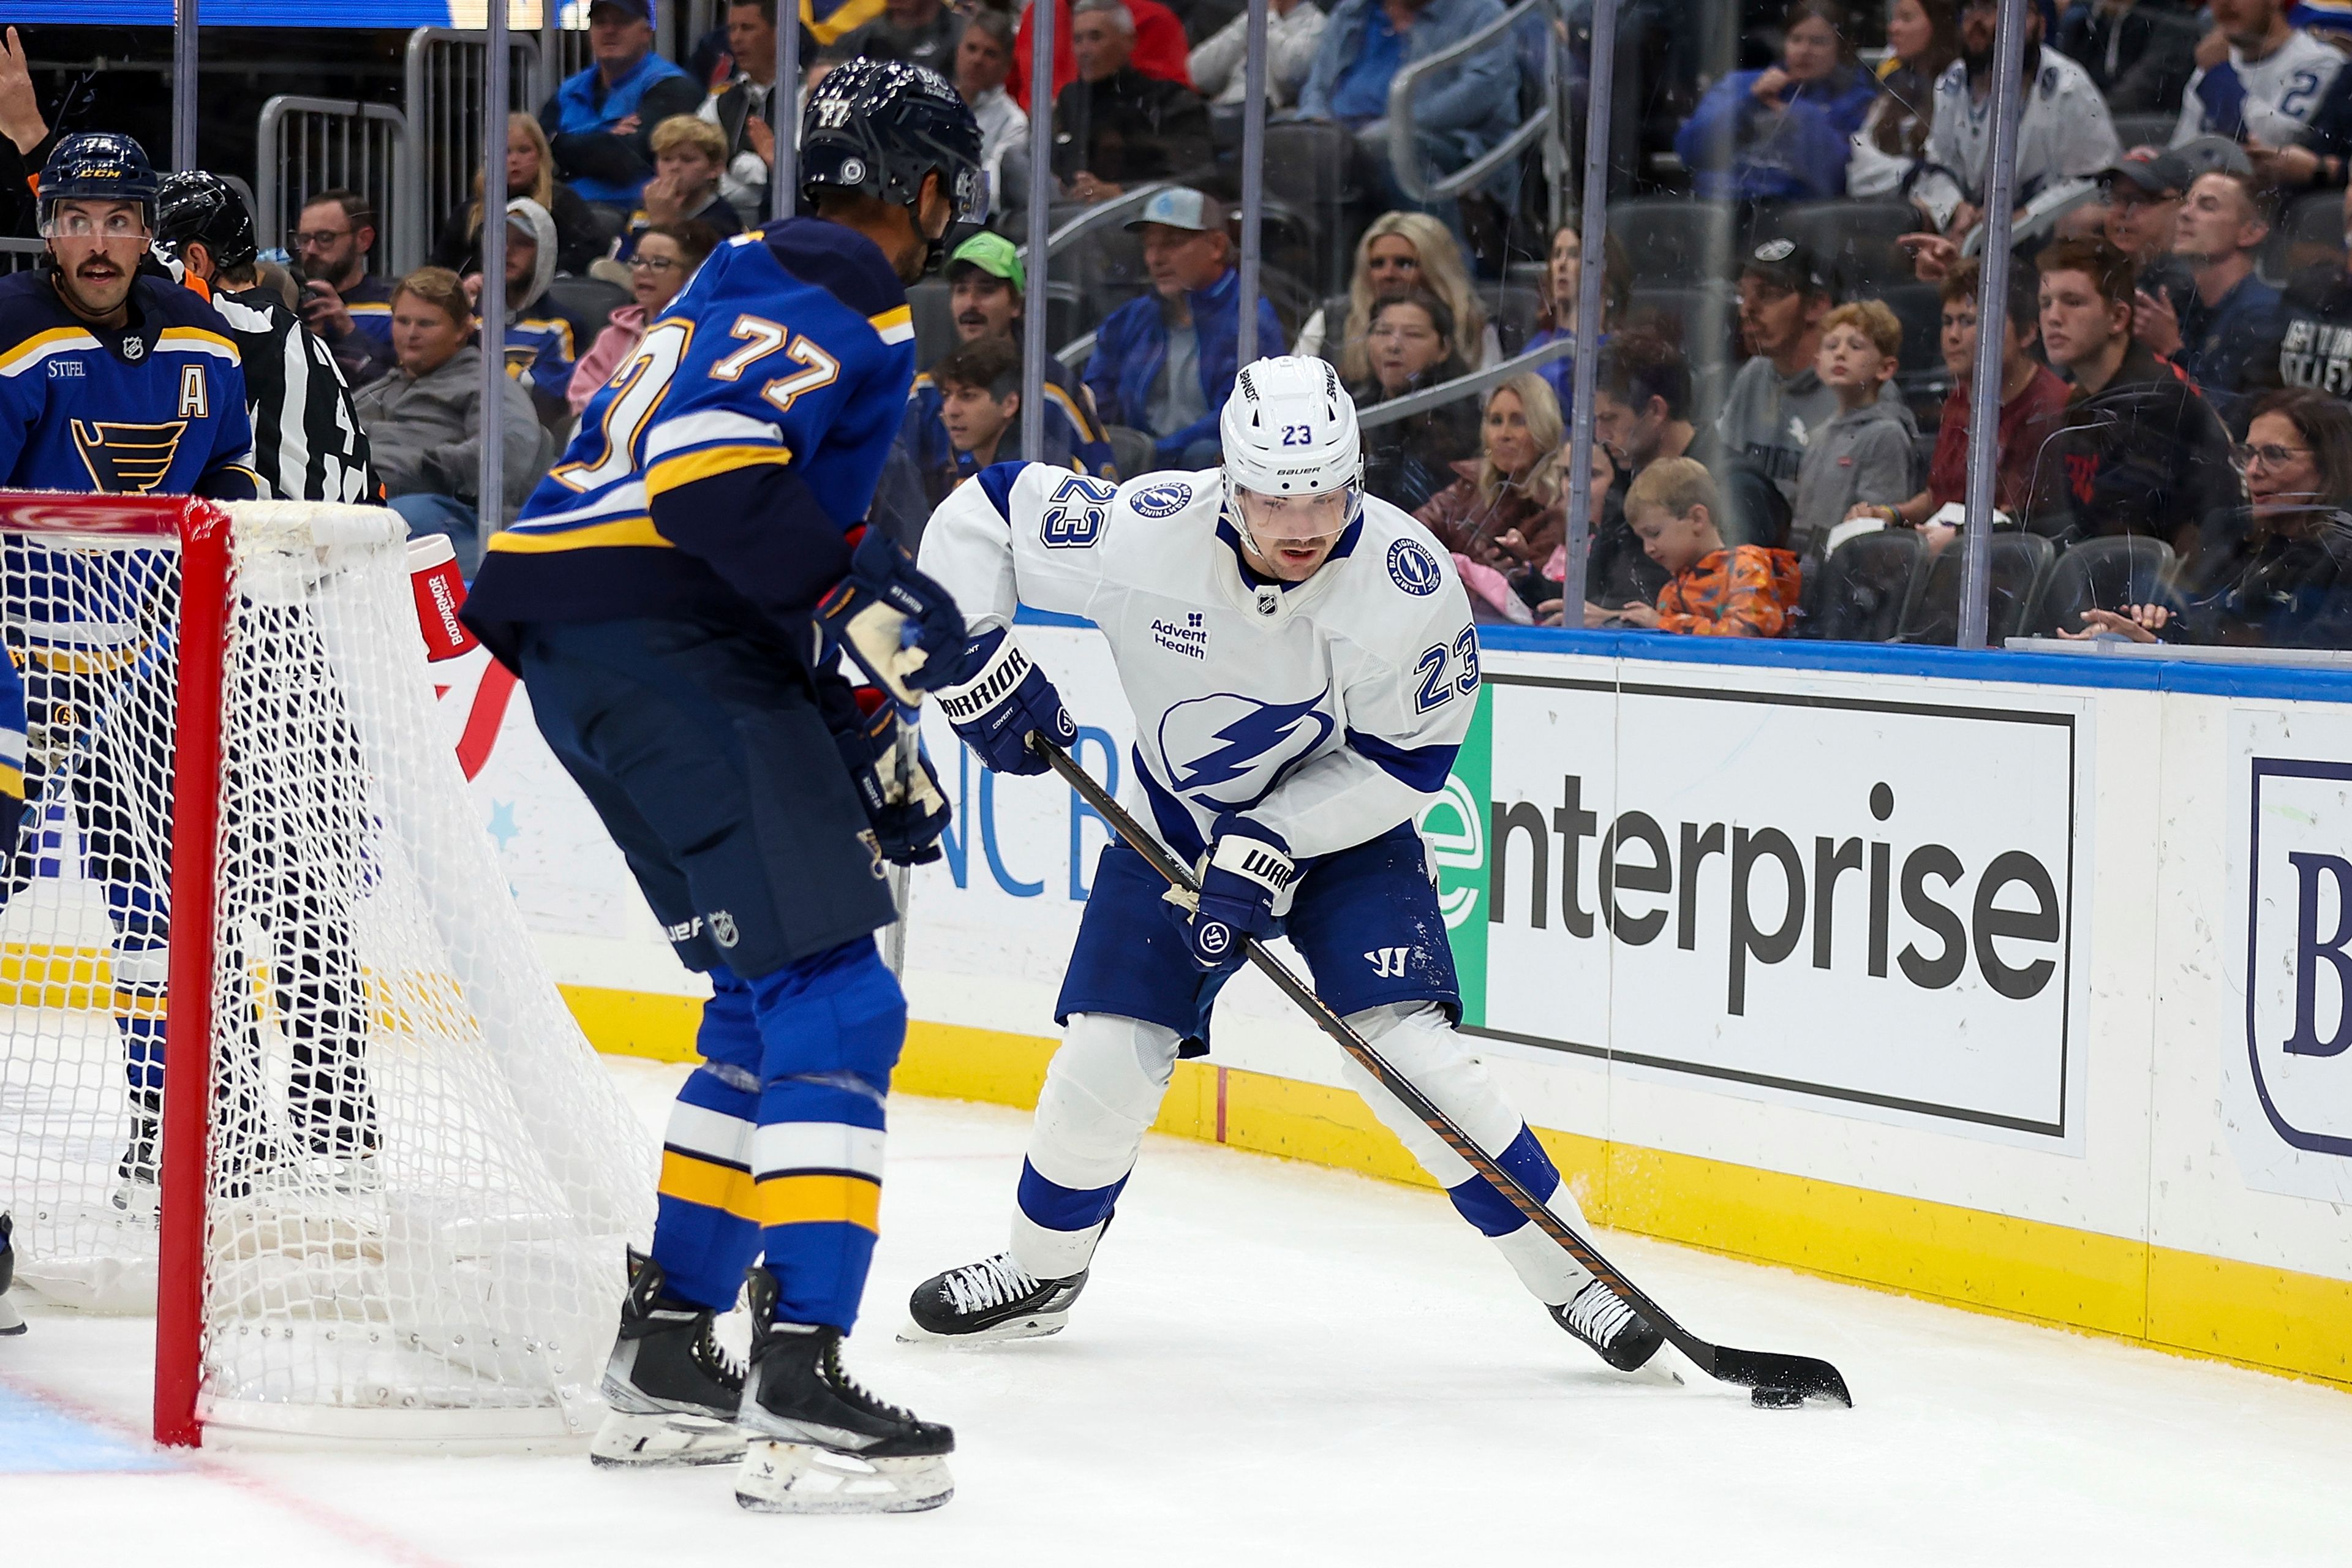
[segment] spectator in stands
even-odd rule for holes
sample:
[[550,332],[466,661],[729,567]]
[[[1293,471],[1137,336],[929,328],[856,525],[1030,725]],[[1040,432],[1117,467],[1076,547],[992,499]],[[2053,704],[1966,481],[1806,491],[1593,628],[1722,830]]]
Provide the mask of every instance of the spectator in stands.
[[1213,157],[1206,104],[1187,88],[1146,76],[1134,68],[1135,21],[1124,0],[1076,0],[1071,31],[1080,76],[1058,95],[1055,104],[1055,172],[1070,198],[1088,205],[1119,196],[1128,184],[1181,176],[1209,167]]
[[[1541,292],[1542,301],[1536,330],[1522,348],[1530,351],[1561,340],[1575,342],[1581,290],[1581,222],[1573,216],[1553,233]],[[1601,289],[1601,319],[1597,340],[1604,345],[1614,324],[1623,320],[1631,306],[1632,264],[1612,234],[1605,238]],[[1540,367],[1540,374],[1549,382],[1564,410],[1573,408],[1574,351]]]
[[2134,336],[2155,353],[2170,359],[2192,377],[2225,423],[2233,423],[2241,395],[2253,385],[2270,384],[2283,333],[2280,291],[2255,275],[2257,252],[2270,235],[2269,197],[2243,175],[2216,172],[2200,174],[2190,186],[2177,220],[2175,251],[2190,268],[2194,287],[2179,310],[2164,293],[2141,290],[2135,314]]
[[[1365,430],[1364,489],[1406,510],[1417,510],[1453,479],[1452,466],[1477,451],[1480,418],[1475,401],[1465,396]],[[1368,410],[1465,374],[1469,369],[1454,348],[1454,324],[1450,309],[1433,294],[1418,288],[1399,298],[1382,300],[1376,308],[1369,340],[1370,375],[1349,389],[1360,409]]]
[[1878,72],[1880,92],[1853,137],[1847,167],[1845,192],[1856,197],[1900,197],[1920,166],[1933,115],[1935,84],[1959,53],[1957,0],[1895,0],[1889,11],[1886,34],[1890,55]]
[[2052,244],[2038,256],[2041,335],[2050,362],[2070,374],[2074,385],[2058,430],[2042,447],[2029,504],[2028,527],[2062,540],[2122,533],[2143,533],[2169,542],[2184,563],[2192,562],[2204,540],[2232,541],[2244,533],[2242,486],[2231,463],[2228,432],[2186,375],[2131,336],[2135,278],[2128,259],[2104,240],[2074,239]]
[[[969,238],[954,251],[946,269],[955,327],[961,342],[992,337],[1023,346],[1025,271],[1014,245],[1001,235],[984,231]],[[1076,471],[1117,477],[1117,468],[1082,382],[1050,352],[1045,359],[1045,393],[1049,441],[1069,446]],[[921,402],[928,382],[918,376],[914,400]],[[924,411],[935,419],[936,406]]]
[[1857,504],[1894,504],[1912,494],[1912,448],[1916,428],[1906,406],[1880,401],[1899,367],[1903,326],[1883,301],[1864,300],[1837,306],[1823,320],[1815,373],[1836,399],[1837,414],[1811,432],[1801,464],[1791,510],[1790,546],[1811,570],[1826,552],[1828,535]]
[[[404,518],[412,534],[443,533],[451,536],[462,566],[469,573],[480,559],[478,507],[483,377],[478,348],[472,342],[473,303],[455,273],[430,266],[411,273],[395,287],[392,304],[395,367],[390,374],[353,394],[353,406],[369,438],[373,463],[384,485],[391,507]],[[501,384],[503,521],[510,523],[543,468],[542,436],[528,396],[517,384]]]
[[1302,326],[1296,353],[1327,359],[1338,368],[1344,382],[1360,383],[1370,375],[1367,342],[1372,310],[1379,300],[1399,297],[1419,287],[1444,300],[1455,323],[1455,349],[1467,365],[1483,370],[1501,362],[1498,336],[1479,302],[1459,245],[1443,223],[1424,213],[1392,211],[1375,218],[1358,240],[1349,294],[1331,298]]
[[1479,457],[1454,463],[1454,481],[1419,508],[1415,515],[1449,551],[1499,574],[1517,574],[1544,562],[1559,547],[1564,531],[1563,422],[1559,405],[1543,377],[1526,372],[1498,384],[1488,395],[1481,424]]
[[2215,30],[2197,46],[2197,73],[2189,79],[2172,142],[2176,148],[2203,135],[2220,135],[2267,152],[2300,142],[2345,62],[2341,53],[2288,20],[2291,0],[2210,0],[2209,9]]
[[[1921,528],[1933,549],[1941,549],[1956,532],[1950,524],[1931,521],[1945,507],[1966,504],[1968,446],[1978,342],[1980,267],[1973,257],[1959,263],[1941,282],[1940,350],[1953,383],[1943,403],[1926,488],[1906,500],[1894,504],[1857,503],[1847,513],[1848,518],[1876,516],[1891,525]],[[2068,385],[2033,354],[2039,337],[2038,277],[2022,261],[2013,263],[2010,279],[2000,365],[2001,385],[1997,436],[1995,505],[2014,525],[2023,521],[2040,447],[2057,427],[2069,394]]]
[[633,301],[614,310],[608,323],[573,366],[567,392],[568,405],[575,416],[631,354],[644,337],[646,327],[659,315],[718,245],[721,237],[706,224],[687,220],[653,226],[639,236],[629,264]]
[[[543,130],[532,116],[520,112],[509,115],[506,179],[509,195],[527,195],[545,208],[556,225],[559,273],[583,276],[591,263],[608,248],[609,241],[581,197],[554,180],[552,157]],[[429,264],[462,274],[479,269],[479,242],[484,182],[478,172],[474,178],[472,199],[448,213],[429,258]]]
[[[1191,89],[1188,63],[1190,44],[1181,20],[1160,0],[1129,0],[1128,8],[1136,26],[1131,63],[1142,75]],[[1073,38],[1073,11],[1071,0],[1054,0],[1056,35],[1053,51],[1054,89],[1056,99],[1079,75]],[[1029,100],[1031,61],[1030,43],[1035,13],[1034,5],[1022,9],[1014,45],[1013,68],[1006,81],[1015,103],[1026,112],[1035,111]]]
[[[1102,321],[1085,380],[1103,423],[1139,428],[1154,437],[1158,460],[1168,466],[1203,469],[1218,462],[1217,421],[1238,369],[1239,288],[1227,213],[1223,204],[1197,190],[1177,186],[1155,193],[1128,229],[1140,232],[1155,294],[1129,302]],[[1260,357],[1281,354],[1285,339],[1272,303],[1260,296],[1257,348]]]
[[[1294,104],[1313,64],[1328,18],[1314,0],[1271,0],[1267,9],[1265,87],[1269,107],[1279,109]],[[1189,68],[1193,88],[1216,105],[1241,105],[1245,100],[1246,8],[1190,53]]]
[[773,162],[775,141],[770,100],[776,71],[776,0],[737,0],[726,12],[727,38],[733,63],[733,78],[704,100],[698,115],[719,129],[723,139],[723,161],[719,188],[744,226],[756,225],[768,216],[770,172]]
[[2179,153],[2136,148],[2101,175],[2105,237],[2135,264],[2143,292],[2163,295],[2176,311],[2194,289],[2187,267],[2173,257],[2179,209],[2195,173]]
[[723,238],[742,231],[744,225],[719,190],[725,165],[726,140],[719,128],[694,115],[677,115],[656,125],[651,139],[657,172],[645,185],[639,207],[623,241],[621,260],[633,254],[635,237],[651,225],[697,221],[709,227]]
[[2183,606],[2147,604],[2084,612],[2083,631],[2061,630],[2070,637],[2119,636],[2132,640],[2333,648],[2352,647],[2352,414],[2337,400],[2306,388],[2273,392],[2253,405],[2247,443],[2236,449],[2251,500],[2248,533],[2233,551],[2218,552]]
[[[1833,306],[1828,276],[1810,248],[1785,238],[1759,245],[1744,264],[1738,281],[1740,333],[1750,357],[1735,376],[1715,427],[1724,459],[1722,484],[1729,505],[1710,510],[1710,515],[1735,542],[1778,544],[1786,528],[1807,443],[1838,413],[1837,395],[1822,382],[1816,368],[1823,320]],[[1891,382],[1881,392],[1888,403],[1902,406]]]
[[1724,467],[1713,431],[1702,429],[1693,422],[1691,371],[1680,350],[1653,329],[1642,328],[1616,334],[1602,349],[1595,382],[1594,440],[1609,448],[1624,483],[1661,458],[1691,456],[1714,470]]
[[1619,608],[1613,616],[1626,625],[1685,635],[1770,637],[1781,635],[1799,599],[1801,574],[1797,557],[1789,551],[1753,545],[1727,545],[1714,518],[1720,496],[1706,468],[1687,458],[1661,459],[1633,481],[1626,500],[1626,517],[1652,560],[1670,574],[1654,606],[1636,603]]
[[957,90],[973,112],[982,134],[982,163],[990,178],[992,191],[1003,190],[1002,163],[1005,153],[1026,149],[1029,120],[1004,88],[1012,55],[1013,27],[1003,13],[982,7],[966,17],[955,58],[953,81]]
[[[1932,168],[1915,183],[1912,195],[1937,227],[1956,237],[1975,227],[1980,216],[1993,133],[1990,110],[1998,0],[1965,0],[1961,15],[1961,55],[1937,83],[1935,110],[1924,160]],[[2122,153],[2107,107],[2081,65],[2042,44],[2042,14],[2028,6],[2022,80],[2029,85],[2017,134],[2013,200],[2021,205],[2060,181],[2095,176],[2117,163]]]
[[940,395],[940,419],[948,437],[949,467],[938,476],[935,506],[958,483],[999,460],[1000,449],[1007,456],[1018,456],[1003,444],[1018,417],[1021,403],[1022,372],[1020,353],[1009,340],[991,336],[961,344],[932,367],[929,377]]
[[[898,542],[911,551],[918,547],[930,513],[960,481],[996,460],[1018,460],[1024,435],[1023,361],[1020,342],[1005,333],[967,335],[929,370],[917,376],[868,515]],[[1051,381],[1045,383],[1041,462],[1117,479],[1108,446],[1077,401]]]
[[[1463,41],[1505,15],[1501,0],[1337,0],[1300,96],[1297,113],[1304,119],[1339,122],[1358,132],[1360,145],[1386,185],[1383,201],[1391,207],[1437,210],[1405,195],[1388,163],[1386,121],[1390,84],[1401,68]],[[1518,123],[1519,68],[1510,38],[1501,37],[1416,89],[1412,105],[1424,177],[1435,178],[1456,171],[1501,142]],[[1483,195],[1507,200],[1516,172],[1505,168],[1486,184]],[[1457,204],[1444,203],[1443,216],[1460,235]]]
[[701,88],[679,68],[654,53],[651,0],[593,0],[588,16],[592,65],[559,85],[538,116],[551,142],[559,176],[585,200],[613,207],[625,216],[635,209],[644,186],[654,172],[651,129],[674,115],[695,113],[704,97]]
[[850,57],[899,60],[933,69],[943,77],[951,77],[961,22],[958,14],[937,0],[887,0],[883,13],[836,40],[839,47]]
[[[518,197],[509,202],[505,262],[508,310],[504,332],[504,356],[509,374],[520,380],[532,394],[545,401],[551,414],[569,408],[568,395],[573,367],[582,350],[592,344],[607,322],[602,316],[593,319],[549,293],[556,274],[552,222],[545,211],[529,198]],[[469,295],[481,309],[482,279],[478,271],[462,280]]]
[[1731,72],[1714,86],[1676,134],[1675,151],[1694,174],[1701,199],[1789,202],[1832,198],[1844,194],[1852,137],[1860,130],[1877,93],[1876,80],[1854,63],[1848,15],[1842,0],[1795,0],[1785,12],[1781,60],[1771,68]]
[[349,384],[355,388],[383,375],[393,363],[390,337],[390,284],[366,269],[377,235],[373,209],[367,199],[355,191],[335,187],[314,194],[300,209],[295,231],[287,236],[288,248],[299,266],[304,296],[300,307],[305,324],[328,344]]
[[2171,111],[2180,104],[2184,88],[2194,71],[2199,32],[2191,11],[2140,0],[2074,0],[2060,18],[2053,43],[2059,52],[2083,66],[2113,113]]
[[[2285,388],[2308,387],[2339,397],[2352,397],[2352,253],[2337,260],[2314,264],[2293,278],[2282,299],[2282,342],[2273,384]],[[2347,229],[2352,229],[2352,192],[2347,192]]]
[[12,26],[0,38],[0,233],[25,239],[37,237],[37,205],[33,190],[53,144],[51,129],[41,111],[39,94],[31,80],[26,53]]

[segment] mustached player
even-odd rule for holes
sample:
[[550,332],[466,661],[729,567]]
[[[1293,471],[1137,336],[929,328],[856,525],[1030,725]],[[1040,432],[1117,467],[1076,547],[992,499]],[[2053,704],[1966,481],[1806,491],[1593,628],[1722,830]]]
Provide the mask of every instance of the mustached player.
[[[997,465],[961,488],[931,518],[919,561],[971,616],[972,679],[938,690],[941,710],[989,768],[1024,774],[1045,771],[1024,742],[1032,731],[1066,746],[1076,731],[1050,679],[1024,658],[1009,627],[1016,605],[1083,616],[1104,630],[1138,723],[1129,806],[1181,860],[1200,867],[1197,908],[1178,903],[1141,855],[1117,841],[1103,849],[1055,1014],[1066,1035],[1048,1070],[1020,1181],[1008,1250],[929,1279],[912,1294],[910,1338],[977,1341],[1052,1334],[1064,1327],[1180,1057],[1206,1048],[1211,1003],[1242,961],[1242,939],[1286,934],[1304,956],[1318,994],[1416,1087],[1571,1226],[1585,1223],[1552,1163],[1453,1030],[1460,1005],[1450,948],[1414,818],[1440,793],[1477,700],[1476,642],[1465,595],[1441,545],[1397,507],[1362,495],[1357,416],[1332,368],[1319,360],[1281,357],[1244,367],[1221,418],[1223,471],[1151,475],[1113,487],[1044,465]],[[1563,1326],[1622,1371],[1643,1364],[1661,1336],[1557,1247],[1351,1058],[1341,1071]]]
[[[701,1464],[744,1456],[738,1501],[762,1511],[904,1511],[945,1501],[951,1433],[869,1396],[843,1372],[840,1342],[855,1322],[877,1227],[886,1094],[903,1040],[906,1003],[871,934],[896,919],[884,861],[933,858],[948,810],[898,714],[920,685],[952,677],[966,637],[954,604],[877,530],[857,537],[914,376],[914,335],[905,290],[984,213],[977,122],[943,78],[897,61],[846,63],[813,91],[802,125],[802,194],[817,215],[739,237],[719,249],[584,411],[580,432],[512,528],[491,540],[465,619],[528,687],[539,727],[619,845],[682,961],[711,980],[697,1044],[703,1063],[682,1088],[666,1141],[652,1256],[635,1262],[604,1394],[612,1409],[593,1451],[604,1464]],[[730,1309],[748,1275],[754,1330],[749,1381],[712,1344],[712,1314]],[[818,634],[817,617],[891,697],[866,717]]]

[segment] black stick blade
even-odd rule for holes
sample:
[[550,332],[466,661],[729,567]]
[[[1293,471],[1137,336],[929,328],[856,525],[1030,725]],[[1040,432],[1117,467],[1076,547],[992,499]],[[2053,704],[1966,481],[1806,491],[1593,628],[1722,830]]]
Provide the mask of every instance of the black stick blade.
[[1807,1356],[1747,1351],[1730,1347],[1715,1347],[1711,1364],[1701,1368],[1720,1381],[1751,1388],[1765,1387],[1790,1390],[1804,1397],[1832,1397],[1846,1407],[1853,1407],[1853,1399],[1842,1373],[1827,1361]]

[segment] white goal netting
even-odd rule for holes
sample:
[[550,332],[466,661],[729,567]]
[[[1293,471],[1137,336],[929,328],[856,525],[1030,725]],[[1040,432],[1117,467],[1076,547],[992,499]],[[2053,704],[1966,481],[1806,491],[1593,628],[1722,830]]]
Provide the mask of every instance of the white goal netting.
[[[219,714],[220,755],[199,1415],[212,1426],[400,1439],[557,1436],[590,1428],[624,1279],[624,1241],[650,1232],[655,1146],[603,1072],[533,952],[436,709],[396,515],[380,510],[254,502],[235,505],[226,660]],[[184,600],[210,591],[173,538],[108,531],[108,499],[0,496],[0,631],[26,682],[29,719],[26,816],[0,917],[0,1207],[14,1212],[20,1281],[54,1301],[100,1310],[151,1310],[155,1301],[162,1095],[186,1091],[166,1059],[175,684]]]

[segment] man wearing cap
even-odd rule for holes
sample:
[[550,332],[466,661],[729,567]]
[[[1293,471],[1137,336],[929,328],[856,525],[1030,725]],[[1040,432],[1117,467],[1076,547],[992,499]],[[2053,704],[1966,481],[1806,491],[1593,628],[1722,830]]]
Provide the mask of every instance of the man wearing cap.
[[[1129,230],[1140,232],[1155,293],[1131,301],[1103,321],[1085,382],[1104,424],[1129,426],[1152,435],[1158,460],[1168,467],[1207,468],[1217,463],[1217,422],[1238,370],[1238,277],[1224,205],[1199,190],[1178,186],[1156,193]],[[1286,340],[1270,301],[1259,296],[1257,350],[1261,357],[1282,352]]]
[[[970,342],[984,337],[1002,337],[1022,345],[1026,273],[1016,247],[1002,235],[982,231],[955,249],[946,271],[959,342]],[[1080,380],[1050,352],[1044,362],[1048,425],[1067,424],[1069,446],[1083,472],[1116,475],[1110,453]],[[919,395],[927,383],[919,375],[916,384]]]
[[[1834,302],[1828,273],[1811,248],[1784,238],[1763,241],[1747,258],[1738,279],[1739,328],[1750,356],[1736,374],[1716,426],[1729,472],[1718,475],[1730,517],[1719,521],[1727,542],[1777,546],[1793,499],[1798,470],[1811,436],[1839,413],[1837,398],[1814,370],[1822,333],[1821,321]],[[1899,413],[1903,424],[1916,428],[1892,380],[1881,388],[1880,402]]]
[[2143,147],[2135,149],[2101,174],[2104,229],[2107,240],[2135,263],[2143,292],[2168,298],[2177,309],[2192,288],[2186,267],[2173,258],[2172,251],[2181,202],[2195,174],[2180,153]]
[[1054,172],[1073,199],[1089,205],[1118,197],[1129,184],[1181,176],[1213,162],[1206,103],[1187,87],[1146,76],[1132,64],[1136,37],[1135,20],[1123,0],[1076,0],[1071,31],[1079,76],[1058,94],[1054,106]]
[[703,93],[683,70],[653,52],[652,0],[595,0],[589,11],[592,66],[562,83],[539,113],[551,142],[560,177],[585,200],[615,207],[625,216],[634,210],[656,163],[649,144],[652,128],[673,115],[696,113]]
[[[1915,185],[1912,195],[1947,233],[1958,236],[1977,225],[1989,173],[1993,129],[1990,110],[1998,0],[1967,0],[1961,17],[1961,54],[1937,81],[1931,125],[1923,161],[1930,169]],[[2092,177],[2117,163],[2122,151],[2106,105],[2083,66],[2043,46],[2041,9],[2029,6],[2022,72],[2028,92],[2017,132],[2013,201],[2021,205],[2058,181]]]

